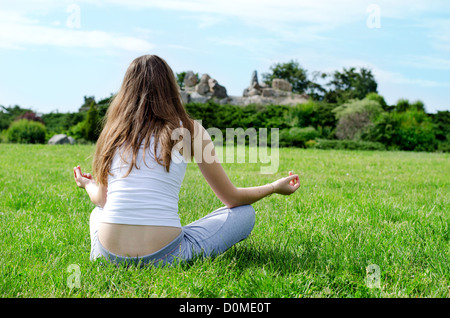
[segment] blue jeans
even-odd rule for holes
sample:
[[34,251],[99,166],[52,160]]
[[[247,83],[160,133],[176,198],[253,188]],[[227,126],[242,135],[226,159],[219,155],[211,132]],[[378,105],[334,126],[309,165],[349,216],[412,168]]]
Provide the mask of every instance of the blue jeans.
[[94,260],[98,258],[104,258],[114,263],[128,265],[133,264],[141,266],[148,264],[158,265],[157,266],[192,260],[195,257],[201,257],[216,256],[224,252],[232,246],[248,237],[254,227],[255,221],[255,212],[252,206],[247,205],[231,208],[225,207],[218,209],[202,218],[187,225],[182,227],[181,234],[166,246],[154,253],[139,257],[128,257],[116,255],[105,249],[100,243],[97,236],[97,215],[102,212],[97,208],[92,211],[90,219],[91,251],[90,259]]

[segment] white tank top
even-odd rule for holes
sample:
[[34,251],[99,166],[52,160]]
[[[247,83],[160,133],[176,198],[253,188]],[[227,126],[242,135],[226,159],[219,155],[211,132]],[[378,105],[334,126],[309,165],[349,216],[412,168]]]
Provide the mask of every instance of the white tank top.
[[131,173],[123,179],[123,175],[128,171],[131,160],[131,153],[128,159],[127,157],[128,165],[122,161],[118,150],[113,159],[110,171],[113,175],[108,177],[108,186],[107,201],[100,215],[100,222],[133,225],[149,225],[181,227],[180,219],[178,213],[178,204],[180,187],[184,178],[187,163],[181,154],[176,151],[172,151],[172,158],[169,172],[166,171],[165,167],[157,163],[153,154],[153,137],[150,146],[146,151],[145,158],[145,164],[143,158],[143,144],[141,147],[137,156],[136,161],[139,168],[133,167]]

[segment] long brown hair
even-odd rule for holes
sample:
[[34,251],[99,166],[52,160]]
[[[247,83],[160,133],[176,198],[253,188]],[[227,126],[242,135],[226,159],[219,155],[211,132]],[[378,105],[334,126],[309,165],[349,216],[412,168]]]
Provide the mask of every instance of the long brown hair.
[[[180,126],[180,121],[193,137],[193,123],[183,105],[178,86],[173,72],[165,60],[155,55],[144,55],[133,60],[126,71],[121,88],[114,97],[106,113],[102,131],[97,141],[93,164],[93,172],[99,184],[107,186],[108,175],[112,175],[110,171],[111,163],[118,148],[122,146],[124,154],[132,154],[132,160],[128,171],[125,176],[129,174],[134,167],[139,168],[136,163],[137,155],[140,148],[144,142],[144,157],[146,151],[150,146],[150,138],[154,136],[154,155],[157,162],[165,167],[168,172],[171,161],[172,149],[178,140],[172,140],[172,131]],[[192,150],[192,136],[189,145]],[[157,157],[157,149],[160,155]]]

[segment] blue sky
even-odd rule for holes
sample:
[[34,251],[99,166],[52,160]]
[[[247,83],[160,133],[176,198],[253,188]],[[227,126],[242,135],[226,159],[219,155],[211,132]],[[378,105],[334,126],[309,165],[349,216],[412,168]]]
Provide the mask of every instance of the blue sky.
[[201,74],[207,73],[227,89],[229,95],[240,95],[249,84],[252,72],[256,70],[260,78],[275,63],[295,60],[310,73],[315,71],[330,72],[351,66],[371,68],[378,83],[378,91],[391,105],[401,98],[424,101],[427,112],[450,109],[450,1],[403,0],[391,1],[325,0],[305,1],[261,0],[193,1],[151,0],[58,1],[54,0],[21,1],[1,1],[0,8],[0,106],[19,105],[41,113],[77,111],[85,96],[95,96],[97,100],[108,97],[119,89],[125,70],[133,59],[143,54],[157,54],[165,59],[175,72],[192,70]]

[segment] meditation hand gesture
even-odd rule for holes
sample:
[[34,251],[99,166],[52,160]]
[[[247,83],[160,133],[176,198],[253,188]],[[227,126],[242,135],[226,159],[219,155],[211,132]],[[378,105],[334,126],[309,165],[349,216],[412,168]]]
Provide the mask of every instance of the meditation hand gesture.
[[105,204],[107,199],[107,187],[102,186],[97,184],[97,183],[90,173],[82,173],[79,165],[73,169],[75,182],[79,188],[85,189],[89,196],[92,202],[96,205],[102,208]]
[[73,172],[74,170],[74,178],[76,183],[78,187],[85,189],[87,185],[93,183],[95,184],[96,183],[91,174],[89,173],[82,173],[81,170],[80,166],[76,166],[78,167],[74,167]]
[[276,193],[284,195],[289,195],[295,192],[299,187],[300,186],[299,179],[298,175],[294,175],[291,170],[288,177],[285,177],[273,182],[272,184],[274,188],[274,193]]

